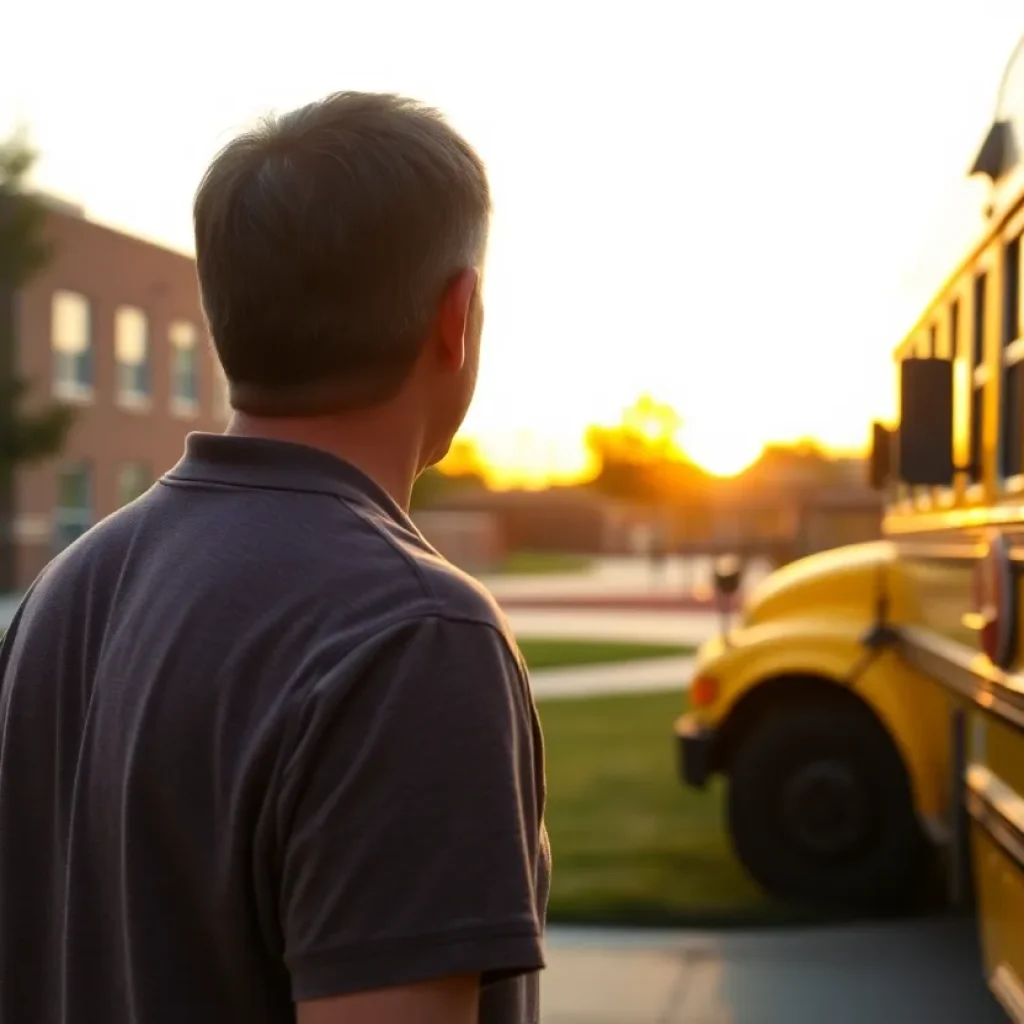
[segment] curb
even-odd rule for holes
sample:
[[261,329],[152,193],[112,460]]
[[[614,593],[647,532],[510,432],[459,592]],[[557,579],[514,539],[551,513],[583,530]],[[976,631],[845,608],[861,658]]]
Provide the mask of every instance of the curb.
[[615,596],[579,597],[569,596],[553,598],[519,596],[497,597],[500,607],[510,610],[580,610],[665,611],[715,612],[720,610],[718,603],[713,599],[704,599],[683,595],[639,595],[635,596]]
[[530,673],[531,686],[535,700],[641,695],[664,692],[684,693],[689,689],[696,659],[694,654],[676,654],[663,657],[593,665],[577,665],[554,669],[544,669]]

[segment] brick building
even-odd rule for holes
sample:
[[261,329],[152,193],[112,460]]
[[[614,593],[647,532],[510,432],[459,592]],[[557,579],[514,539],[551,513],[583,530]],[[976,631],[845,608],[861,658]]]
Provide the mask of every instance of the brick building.
[[54,251],[50,264],[15,297],[15,365],[17,374],[31,383],[30,401],[44,398],[69,403],[76,413],[66,446],[57,458],[17,471],[14,483],[13,578],[5,583],[23,589],[53,555],[93,524],[143,492],[158,475],[178,461],[189,430],[221,430],[229,413],[223,381],[205,334],[192,258],[90,221],[77,208],[49,203],[47,235]]

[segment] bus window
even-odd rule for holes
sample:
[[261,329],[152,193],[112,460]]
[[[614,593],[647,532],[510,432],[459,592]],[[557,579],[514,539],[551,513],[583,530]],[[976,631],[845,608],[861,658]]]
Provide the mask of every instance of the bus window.
[[1012,479],[1024,476],[1024,375],[1024,342],[1021,338],[1020,297],[1020,237],[1007,244],[1004,251],[1004,291],[1002,309],[1002,350],[1003,396],[1001,423],[1001,468],[1003,479]]
[[953,416],[957,438],[955,442],[955,460],[966,464],[970,458],[969,451],[963,451],[960,446],[962,439],[969,447],[970,441],[970,413],[973,390],[971,379],[973,368],[971,364],[971,354],[964,343],[964,335],[961,331],[961,302],[959,298],[953,298],[949,305],[946,338],[945,354],[954,364]]
[[985,349],[985,308],[987,288],[987,274],[981,273],[975,277],[973,293],[973,317],[971,347],[970,450],[969,480],[973,483],[979,482],[982,478],[983,440],[985,397],[985,388],[987,373],[984,357]]
[[928,359],[936,356],[937,332],[936,324],[932,324],[927,330],[919,334],[912,354],[918,358]]

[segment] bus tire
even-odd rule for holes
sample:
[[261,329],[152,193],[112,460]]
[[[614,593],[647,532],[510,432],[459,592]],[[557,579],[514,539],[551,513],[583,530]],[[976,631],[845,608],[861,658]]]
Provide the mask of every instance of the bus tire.
[[729,774],[728,822],[735,853],[750,875],[770,893],[797,902],[836,909],[884,911],[904,908],[915,901],[926,881],[928,845],[918,821],[906,768],[891,738],[867,708],[827,701],[809,706],[780,708],[755,727],[735,749]]

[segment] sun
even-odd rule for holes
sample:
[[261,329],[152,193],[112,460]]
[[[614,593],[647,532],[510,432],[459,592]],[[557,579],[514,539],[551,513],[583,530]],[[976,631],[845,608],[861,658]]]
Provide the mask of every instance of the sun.
[[747,434],[720,429],[697,430],[683,429],[682,444],[687,456],[711,474],[722,477],[736,476],[756,461],[763,451],[764,443]]

